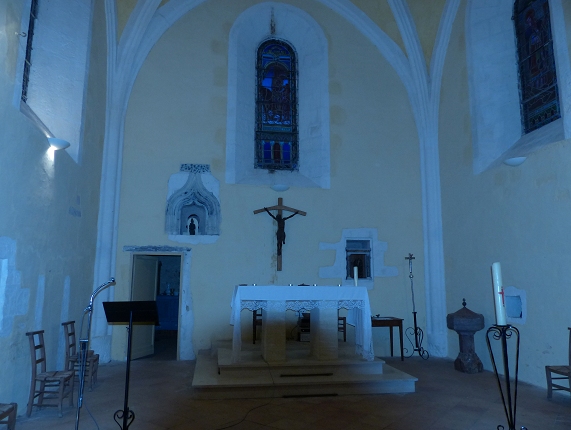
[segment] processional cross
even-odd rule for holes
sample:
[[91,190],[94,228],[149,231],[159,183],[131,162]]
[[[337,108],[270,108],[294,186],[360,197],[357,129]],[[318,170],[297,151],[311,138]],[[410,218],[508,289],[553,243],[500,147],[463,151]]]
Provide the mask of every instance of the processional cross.
[[[306,212],[289,207],[283,205],[283,198],[278,198],[278,204],[274,206],[261,208],[263,209],[254,210],[254,215],[263,212],[267,212],[278,224],[276,233],[277,245],[277,271],[282,271],[282,246],[285,242],[286,235],[285,232],[285,221],[296,215],[306,216]],[[293,212],[293,214],[283,218],[283,211]],[[270,211],[277,210],[277,214],[273,215]]]

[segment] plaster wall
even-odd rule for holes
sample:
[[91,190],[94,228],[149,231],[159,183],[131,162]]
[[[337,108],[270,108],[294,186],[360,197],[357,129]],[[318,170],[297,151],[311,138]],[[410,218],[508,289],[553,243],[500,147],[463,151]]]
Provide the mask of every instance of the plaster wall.
[[[162,37],[150,53],[135,82],[126,117],[118,238],[116,300],[127,299],[130,288],[130,253],[122,251],[124,246],[173,245],[164,231],[164,216],[168,179],[184,163],[210,164],[213,175],[220,180],[221,234],[216,243],[193,245],[190,282],[194,317],[193,343],[195,350],[209,348],[215,339],[231,339],[230,303],[233,286],[239,283],[338,285],[341,279],[319,279],[319,268],[333,265],[334,251],[319,251],[319,242],[339,242],[343,228],[376,228],[381,241],[388,243],[384,265],[398,267],[398,276],[375,279],[374,288],[369,291],[373,313],[403,317],[406,325],[413,325],[407,255],[415,253],[415,292],[417,309],[424,309],[422,222],[418,138],[406,91],[393,69],[365,37],[340,16],[316,2],[287,1],[311,15],[323,29],[329,44],[329,65],[331,156],[331,190],[292,187],[284,193],[276,193],[267,186],[225,184],[225,155],[228,34],[233,22],[253,1],[230,2],[210,1],[197,7],[174,24]],[[278,197],[284,197],[284,204],[307,212],[307,217],[297,216],[286,222],[287,241],[283,249],[283,271],[276,272],[275,224],[266,213],[254,215],[253,210],[276,204]],[[375,347],[381,355],[388,352],[388,333],[374,332]],[[112,358],[124,358],[124,339],[114,339]],[[424,313],[419,311],[419,325],[425,325]],[[244,333],[248,333],[249,318],[244,317]]]
[[[520,167],[512,167],[502,164],[476,175],[472,173],[473,149],[470,129],[473,125],[470,115],[463,19],[458,19],[454,27],[443,80],[440,122],[440,152],[447,297],[447,312],[452,313],[461,308],[462,299],[466,298],[468,308],[485,316],[485,329],[475,335],[476,352],[487,370],[491,370],[490,358],[485,341],[485,330],[495,323],[490,266],[497,261],[501,262],[504,285],[524,290],[527,296],[527,318],[525,324],[516,324],[521,334],[519,374],[521,380],[541,386],[545,385],[545,365],[567,362],[567,327],[571,325],[571,319],[568,306],[571,300],[571,292],[567,285],[571,276],[569,243],[571,233],[567,227],[571,202],[571,174],[568,161],[571,155],[571,141],[565,140],[550,145],[531,154]],[[458,335],[449,330],[449,356],[454,359],[459,352]],[[569,26],[569,7],[564,18]],[[466,16],[461,9],[458,18]]]
[[[65,150],[54,153],[49,150],[46,138],[11,102],[16,82],[16,66],[18,46],[23,40],[14,34],[19,28],[27,2],[23,0],[9,0],[0,3],[0,149],[0,255],[0,381],[0,397],[5,402],[18,402],[20,412],[25,410],[30,380],[30,354],[26,332],[43,329],[45,334],[48,367],[55,368],[63,363],[63,318],[80,321],[83,309],[87,305],[93,283],[93,263],[95,248],[104,121],[105,52],[97,49],[92,52],[92,67],[89,76],[88,102],[84,134],[85,156],[83,163],[79,166]],[[104,39],[104,29],[100,28],[94,32],[94,44],[101,44]],[[101,26],[102,2],[98,2],[95,13]]]

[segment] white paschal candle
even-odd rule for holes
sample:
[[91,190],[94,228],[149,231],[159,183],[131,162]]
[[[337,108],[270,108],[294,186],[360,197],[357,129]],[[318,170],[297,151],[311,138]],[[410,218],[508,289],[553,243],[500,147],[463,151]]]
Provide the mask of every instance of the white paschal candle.
[[358,267],[356,266],[355,265],[353,269],[354,285],[357,286],[358,286]]
[[499,262],[492,263],[492,273],[493,287],[494,299],[496,318],[496,325],[506,325],[506,315],[504,302],[503,289],[503,284],[501,270],[501,266]]

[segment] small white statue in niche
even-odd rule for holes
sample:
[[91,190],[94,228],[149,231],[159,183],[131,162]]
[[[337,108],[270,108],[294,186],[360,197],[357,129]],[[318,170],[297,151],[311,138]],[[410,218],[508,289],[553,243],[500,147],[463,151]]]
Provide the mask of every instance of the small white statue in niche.
[[187,222],[187,231],[189,235],[196,235],[200,234],[199,231],[199,220],[196,214],[193,214],[188,217]]

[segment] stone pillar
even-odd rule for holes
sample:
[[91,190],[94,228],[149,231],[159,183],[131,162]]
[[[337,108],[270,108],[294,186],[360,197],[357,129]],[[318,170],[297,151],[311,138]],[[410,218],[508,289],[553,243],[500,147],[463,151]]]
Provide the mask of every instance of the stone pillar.
[[262,357],[268,362],[282,362],[286,360],[286,340],[285,317],[285,301],[284,303],[284,309],[272,309],[264,310],[262,314],[262,326],[261,341]]
[[310,349],[312,357],[321,360],[334,360],[338,358],[338,315],[337,302],[332,301],[330,302],[322,302],[323,307],[315,308],[310,311],[311,330]]

